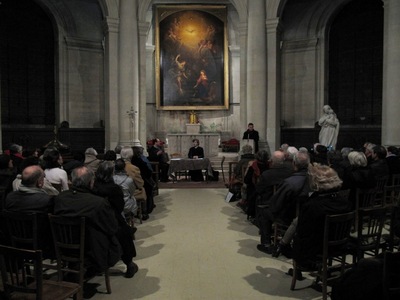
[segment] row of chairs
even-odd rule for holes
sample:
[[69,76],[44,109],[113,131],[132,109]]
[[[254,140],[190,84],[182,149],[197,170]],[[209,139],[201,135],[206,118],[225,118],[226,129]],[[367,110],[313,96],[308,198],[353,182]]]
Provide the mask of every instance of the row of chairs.
[[[343,276],[346,269],[349,265],[346,261],[346,256],[349,254],[353,255],[353,263],[356,262],[367,254],[376,257],[381,247],[381,242],[380,238],[385,217],[386,217],[386,208],[370,208],[360,209],[359,214],[359,230],[356,238],[351,236],[351,232],[354,222],[355,212],[326,216],[325,223],[323,243],[323,251],[313,263],[318,267],[314,274],[316,277],[315,283],[321,281],[323,299],[326,300],[328,295],[328,282],[334,282]],[[400,285],[398,271],[394,266],[400,266],[400,252],[384,251],[384,258],[383,285],[386,299],[393,299],[400,296]],[[293,276],[290,289],[295,290],[298,273],[301,269],[293,259]],[[362,226],[367,230],[361,230]],[[354,247],[348,247],[353,243]]]
[[[84,250],[85,252],[85,217],[72,218],[52,215],[48,214],[55,250],[56,264],[43,264],[43,252],[38,243],[38,233],[37,226],[40,215],[36,213],[21,213],[2,211],[2,217],[5,222],[12,247],[4,246],[0,247],[1,268],[3,285],[6,295],[10,296],[13,292],[26,293],[32,293],[36,294],[36,299],[65,299],[73,295],[77,299],[83,299],[83,289],[85,269]],[[55,269],[57,272],[56,280],[43,280],[43,269]],[[111,288],[108,268],[104,271],[107,293],[111,294]],[[66,275],[75,280],[76,284],[63,281]],[[29,267],[33,267],[33,272]]]

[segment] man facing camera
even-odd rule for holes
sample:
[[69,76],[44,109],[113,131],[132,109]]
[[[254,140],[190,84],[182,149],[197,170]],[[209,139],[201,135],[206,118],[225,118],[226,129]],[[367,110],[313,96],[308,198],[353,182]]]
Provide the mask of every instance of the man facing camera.
[[[192,141],[193,145],[194,146],[189,149],[188,157],[192,159],[195,159],[204,158],[204,152],[203,148],[199,146],[199,140],[197,139],[193,139]],[[190,175],[192,181],[204,181],[202,170],[189,170],[189,177]]]

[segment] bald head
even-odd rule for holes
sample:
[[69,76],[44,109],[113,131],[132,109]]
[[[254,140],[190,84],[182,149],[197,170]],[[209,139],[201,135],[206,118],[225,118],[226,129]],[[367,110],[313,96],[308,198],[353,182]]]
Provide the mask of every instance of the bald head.
[[279,166],[283,164],[285,159],[285,153],[281,151],[274,151],[271,158],[271,167],[274,167]]
[[84,187],[92,189],[94,180],[94,176],[93,172],[86,167],[85,166],[81,166],[76,168],[71,172],[72,184],[75,187]]
[[40,187],[40,189],[43,185],[44,177],[44,173],[41,167],[36,165],[31,166],[27,167],[22,171],[22,177],[21,184],[28,187]]

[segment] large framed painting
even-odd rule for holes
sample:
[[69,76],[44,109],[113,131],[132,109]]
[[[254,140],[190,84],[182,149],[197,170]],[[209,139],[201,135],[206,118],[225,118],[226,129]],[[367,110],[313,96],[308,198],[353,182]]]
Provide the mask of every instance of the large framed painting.
[[156,102],[158,110],[220,110],[229,108],[229,87],[227,33],[226,15],[227,16],[226,6],[218,5],[213,6],[195,5],[161,5],[156,7],[156,67]]

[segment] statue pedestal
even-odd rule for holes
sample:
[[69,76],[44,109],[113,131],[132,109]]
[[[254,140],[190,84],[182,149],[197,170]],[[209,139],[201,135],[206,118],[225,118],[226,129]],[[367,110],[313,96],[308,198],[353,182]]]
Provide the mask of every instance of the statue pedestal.
[[199,134],[200,132],[200,124],[186,124],[186,133],[189,134]]

